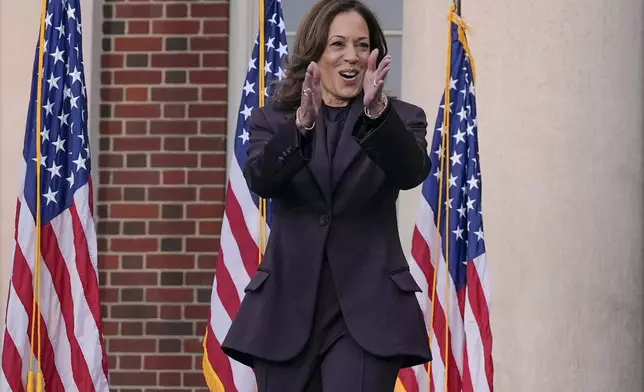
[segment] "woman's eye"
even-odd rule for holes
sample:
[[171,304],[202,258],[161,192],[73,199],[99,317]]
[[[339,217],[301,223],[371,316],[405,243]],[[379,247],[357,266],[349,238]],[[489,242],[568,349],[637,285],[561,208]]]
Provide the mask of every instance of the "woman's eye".
[[335,41],[337,42],[334,42],[330,45],[335,46],[341,47],[342,45],[343,47],[343,43],[339,41]]

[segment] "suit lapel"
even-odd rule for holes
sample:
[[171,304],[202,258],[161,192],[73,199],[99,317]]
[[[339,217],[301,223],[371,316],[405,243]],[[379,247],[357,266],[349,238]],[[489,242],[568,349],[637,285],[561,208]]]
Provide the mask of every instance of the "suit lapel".
[[336,188],[344,173],[361,151],[361,148],[352,136],[354,128],[359,120],[363,109],[362,94],[361,94],[352,101],[351,107],[345,121],[340,137],[333,162],[333,167],[331,189],[331,193]]

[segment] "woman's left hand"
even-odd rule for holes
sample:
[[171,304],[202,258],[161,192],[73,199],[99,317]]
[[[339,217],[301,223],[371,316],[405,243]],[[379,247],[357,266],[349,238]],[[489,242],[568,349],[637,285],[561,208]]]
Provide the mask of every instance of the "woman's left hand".
[[383,99],[383,90],[386,77],[390,69],[391,58],[389,55],[385,56],[378,66],[377,61],[379,51],[376,47],[370,54],[368,61],[367,68],[363,82],[364,102],[363,100],[364,106],[368,109],[370,113],[380,113],[384,108],[385,102]]

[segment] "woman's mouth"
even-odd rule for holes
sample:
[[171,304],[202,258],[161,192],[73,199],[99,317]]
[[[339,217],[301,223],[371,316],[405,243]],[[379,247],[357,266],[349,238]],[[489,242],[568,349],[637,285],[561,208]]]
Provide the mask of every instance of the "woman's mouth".
[[350,69],[348,70],[343,70],[339,72],[340,76],[346,81],[350,82],[355,80],[358,76],[360,72],[358,70],[354,69]]

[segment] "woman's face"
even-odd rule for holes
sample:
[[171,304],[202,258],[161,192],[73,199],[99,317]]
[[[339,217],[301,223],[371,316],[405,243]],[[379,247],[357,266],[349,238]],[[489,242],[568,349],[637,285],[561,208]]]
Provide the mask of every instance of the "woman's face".
[[367,61],[370,53],[369,30],[366,22],[358,12],[350,11],[337,15],[331,23],[325,49],[318,63],[321,73],[322,93],[324,102],[330,106],[343,106],[352,98],[359,94],[362,88],[364,75],[367,65]]

